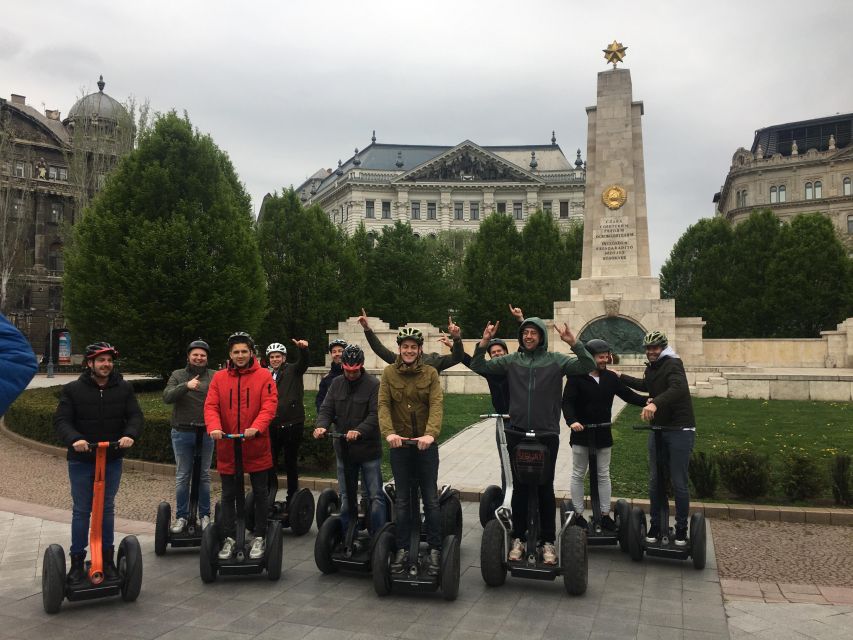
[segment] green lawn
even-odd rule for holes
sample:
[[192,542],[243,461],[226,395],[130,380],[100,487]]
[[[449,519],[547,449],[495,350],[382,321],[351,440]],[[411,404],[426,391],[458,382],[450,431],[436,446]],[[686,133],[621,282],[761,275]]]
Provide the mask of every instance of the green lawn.
[[[694,398],[694,409],[697,421],[696,450],[712,453],[745,446],[769,456],[775,473],[779,471],[784,454],[793,447],[799,448],[820,459],[822,467],[826,467],[830,458],[840,452],[853,452],[853,403],[844,402],[775,401],[729,399],[719,398]],[[638,407],[627,406],[613,427],[614,444],[611,468],[614,495],[628,497],[645,497],[647,493],[647,465],[646,446],[647,432],[632,431],[631,425],[640,424]],[[770,497],[758,500],[768,503],[784,502],[780,491],[774,489]],[[723,486],[719,488],[716,501],[732,501]],[[831,499],[831,494],[827,486],[823,499]]]

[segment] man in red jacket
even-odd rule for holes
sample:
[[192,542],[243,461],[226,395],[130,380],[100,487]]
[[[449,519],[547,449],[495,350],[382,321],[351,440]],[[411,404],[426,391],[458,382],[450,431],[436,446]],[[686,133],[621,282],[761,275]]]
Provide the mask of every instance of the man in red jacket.
[[269,426],[276,413],[277,401],[277,388],[268,370],[260,366],[254,357],[254,342],[246,332],[236,332],[228,338],[229,361],[226,368],[216,372],[210,384],[204,407],[204,413],[207,430],[217,447],[217,466],[222,484],[222,496],[221,500],[223,532],[225,537],[219,556],[221,560],[229,560],[235,551],[236,523],[236,473],[233,442],[223,440],[223,434],[243,433],[245,437],[242,447],[243,469],[249,473],[255,498],[255,528],[249,556],[252,560],[263,557],[265,549],[264,539],[267,520],[267,473],[273,466],[269,435]]

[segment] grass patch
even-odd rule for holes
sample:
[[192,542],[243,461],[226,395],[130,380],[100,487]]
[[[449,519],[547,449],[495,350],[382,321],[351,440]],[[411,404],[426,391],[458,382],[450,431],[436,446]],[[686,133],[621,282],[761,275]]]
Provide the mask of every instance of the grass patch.
[[[697,425],[696,450],[713,454],[731,449],[747,447],[769,457],[776,476],[778,468],[793,450],[804,452],[818,461],[820,469],[828,472],[829,461],[836,453],[853,451],[853,402],[774,401],[718,398],[693,398]],[[635,432],[629,427],[640,423],[638,408],[628,406],[623,410],[613,428],[614,445],[611,464],[613,495],[627,497],[647,497],[647,461],[646,448],[647,432]],[[765,503],[788,502],[775,481],[769,495],[756,501]],[[721,487],[715,501],[735,501]],[[832,497],[828,486],[817,503],[826,503]]]

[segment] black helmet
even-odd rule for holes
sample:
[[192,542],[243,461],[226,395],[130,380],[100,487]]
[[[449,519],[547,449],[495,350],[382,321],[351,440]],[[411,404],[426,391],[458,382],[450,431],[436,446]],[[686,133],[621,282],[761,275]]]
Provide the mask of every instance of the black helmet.
[[586,348],[588,352],[592,355],[598,355],[596,354],[611,352],[612,350],[609,344],[605,341],[601,339],[592,339],[585,343]]
[[668,346],[668,339],[665,333],[661,331],[653,331],[646,334],[643,339],[643,347],[652,346],[660,346],[664,348]]
[[349,344],[344,350],[342,355],[341,364],[344,369],[352,370],[361,368],[364,364],[365,358],[364,352],[360,346],[356,344]]
[[85,352],[85,359],[94,359],[96,356],[104,354],[111,354],[114,358],[118,358],[118,353],[117,349],[107,342],[102,341],[93,343],[87,346]]
[[328,348],[328,352],[331,353],[331,351],[334,347],[339,346],[346,350],[348,343],[344,340],[339,338],[334,340],[329,343]]
[[210,348],[207,342],[201,339],[197,339],[188,344],[187,351],[188,355],[192,350],[197,349],[201,349],[205,351],[209,357],[210,353]]
[[488,341],[486,350],[489,352],[492,346],[498,345],[503,347],[506,352],[509,352],[507,345],[505,341],[499,338],[494,338]]
[[230,335],[227,341],[227,345],[229,349],[235,344],[248,344],[250,351],[254,351],[255,344],[251,336],[247,332],[237,331]]

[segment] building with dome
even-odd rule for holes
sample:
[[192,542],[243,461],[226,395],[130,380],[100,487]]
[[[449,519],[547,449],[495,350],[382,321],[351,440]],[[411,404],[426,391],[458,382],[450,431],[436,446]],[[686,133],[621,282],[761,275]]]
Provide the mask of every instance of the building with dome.
[[426,236],[449,230],[476,230],[483,219],[494,213],[510,215],[520,229],[533,212],[540,209],[553,216],[560,226],[582,223],[584,214],[585,165],[579,149],[573,162],[567,160],[552,131],[550,144],[512,146],[482,146],[467,139],[454,146],[434,146],[378,143],[374,131],[370,144],[344,161],[339,160],[336,169],[319,169],[295,190],[304,204],[320,206],[333,222],[351,235],[362,221],[368,232],[377,235],[383,227],[399,220],[409,222],[417,235]]
[[63,120],[58,109],[39,110],[28,104],[25,96],[12,94],[9,100],[0,98],[0,224],[4,233],[0,238],[0,309],[30,340],[36,354],[50,355],[48,336],[54,335],[54,363],[56,359],[58,334],[65,330],[62,303],[63,248],[73,225],[96,192],[104,185],[107,175],[132,147],[134,134],[131,115],[119,102],[104,92],[105,84],[102,76],[97,83],[98,90],[77,100]]

